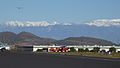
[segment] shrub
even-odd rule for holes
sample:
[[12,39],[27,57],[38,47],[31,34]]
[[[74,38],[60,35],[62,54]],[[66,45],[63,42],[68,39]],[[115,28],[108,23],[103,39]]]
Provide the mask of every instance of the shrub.
[[85,52],[89,52],[89,49],[87,48],[83,51]]
[[105,50],[101,50],[100,52],[105,53],[106,51]]
[[100,50],[100,48],[98,47],[94,47],[93,50],[95,52],[99,52]]
[[71,47],[70,50],[70,52],[75,52],[76,51],[74,47]]
[[78,49],[78,52],[84,52],[84,49]]
[[37,52],[43,52],[43,50],[42,49],[38,49]]

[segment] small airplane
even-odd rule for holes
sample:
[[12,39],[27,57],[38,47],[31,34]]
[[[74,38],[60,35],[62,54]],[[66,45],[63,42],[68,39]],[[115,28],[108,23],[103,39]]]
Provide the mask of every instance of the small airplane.
[[23,7],[15,7],[20,10],[21,9],[23,9]]
[[64,46],[60,46],[62,47],[54,48],[50,48],[50,51],[57,52],[68,52],[69,50],[70,49]]

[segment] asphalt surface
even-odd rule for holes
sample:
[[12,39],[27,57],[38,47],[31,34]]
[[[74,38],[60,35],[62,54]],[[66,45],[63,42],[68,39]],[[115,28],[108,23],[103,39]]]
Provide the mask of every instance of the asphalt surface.
[[0,52],[0,68],[120,68],[120,59],[111,59],[101,58],[89,57],[79,56],[65,55],[61,55],[41,54],[31,53],[15,52]]

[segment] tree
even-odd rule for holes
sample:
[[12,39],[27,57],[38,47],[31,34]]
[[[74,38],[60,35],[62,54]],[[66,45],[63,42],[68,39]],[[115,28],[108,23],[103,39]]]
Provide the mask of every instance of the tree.
[[84,49],[80,48],[82,49],[78,49],[78,52],[84,52]]
[[93,50],[95,52],[99,52],[100,50],[100,48],[98,47],[94,47]]
[[85,52],[89,52],[89,49],[87,48],[83,51]]
[[70,50],[70,52],[75,52],[76,51],[74,47],[71,47]]
[[109,47],[109,52],[116,52],[116,48],[115,47],[111,47],[110,49]]

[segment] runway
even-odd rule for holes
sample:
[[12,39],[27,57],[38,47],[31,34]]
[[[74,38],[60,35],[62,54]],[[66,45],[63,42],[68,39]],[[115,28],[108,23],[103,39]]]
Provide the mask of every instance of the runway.
[[0,52],[0,68],[120,68],[120,59],[111,59],[101,58],[89,57],[79,56],[65,55],[61,55],[41,54],[22,52]]

